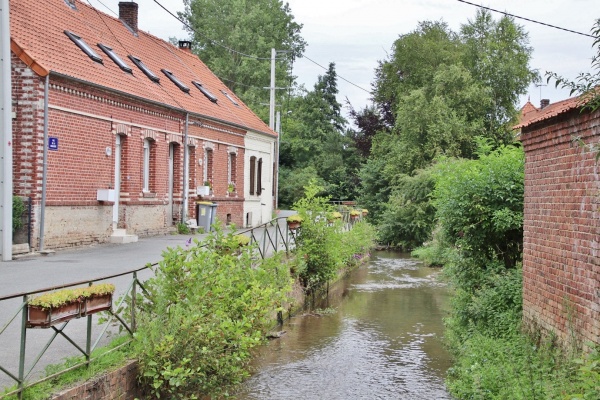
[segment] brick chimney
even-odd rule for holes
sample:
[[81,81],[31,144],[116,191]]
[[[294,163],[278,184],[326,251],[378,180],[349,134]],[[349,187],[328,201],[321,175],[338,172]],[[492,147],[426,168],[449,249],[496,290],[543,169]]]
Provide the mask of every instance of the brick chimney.
[[192,53],[192,42],[190,41],[178,41],[179,49],[180,49],[187,52]]
[[130,2],[119,2],[119,19],[125,23],[136,33],[138,32],[138,4],[132,1]]
[[548,99],[541,99],[540,108],[543,109],[549,105],[550,104],[550,100]]

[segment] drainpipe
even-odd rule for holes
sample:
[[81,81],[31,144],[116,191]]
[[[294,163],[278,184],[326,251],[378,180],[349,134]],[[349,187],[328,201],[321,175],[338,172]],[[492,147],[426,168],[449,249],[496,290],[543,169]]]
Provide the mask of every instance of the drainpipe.
[[45,210],[47,186],[47,170],[48,148],[48,110],[49,74],[45,77],[44,92],[44,126],[43,130],[44,134],[43,145],[43,160],[42,183],[42,195],[40,211],[40,233],[39,252],[44,252],[44,241],[45,219]]
[[119,216],[120,198],[121,174],[121,160],[122,156],[121,141],[121,135],[117,133],[115,136],[114,166],[114,192],[115,199],[113,204],[112,217],[112,234],[114,235],[118,227]]
[[184,181],[183,184],[183,198],[182,223],[185,224],[187,220],[188,196],[189,190],[189,186],[188,155],[188,131],[189,117],[189,113],[186,113],[186,117],[184,131],[184,145],[183,176]]
[[276,176],[274,184],[275,184],[275,202],[274,206],[276,211],[278,208],[278,204],[279,182],[279,150],[280,146],[281,126],[281,116],[279,110],[276,115],[276,124],[277,140],[275,144],[276,146]]

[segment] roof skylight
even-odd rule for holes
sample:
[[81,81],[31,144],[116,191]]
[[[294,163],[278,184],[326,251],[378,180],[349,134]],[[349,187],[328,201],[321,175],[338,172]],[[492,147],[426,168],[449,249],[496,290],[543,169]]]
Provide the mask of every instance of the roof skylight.
[[162,72],[178,87],[185,93],[189,93],[190,89],[184,84],[175,77],[171,71],[165,69],[161,69]]
[[239,105],[235,99],[229,95],[229,93],[223,90],[220,91],[236,106],[240,106]]
[[67,30],[63,31],[81,50],[93,60],[97,62],[102,63],[102,58],[79,36]]
[[128,55],[128,58],[151,80],[158,83],[161,79],[153,73],[140,59],[135,57],[131,55]]
[[217,103],[218,100],[216,96],[215,96],[207,89],[200,83],[196,81],[192,81],[193,84],[213,103]]
[[100,43],[96,44],[110,57],[113,61],[118,66],[123,70],[129,73],[132,73],[132,69],[113,51],[113,49],[107,46]]

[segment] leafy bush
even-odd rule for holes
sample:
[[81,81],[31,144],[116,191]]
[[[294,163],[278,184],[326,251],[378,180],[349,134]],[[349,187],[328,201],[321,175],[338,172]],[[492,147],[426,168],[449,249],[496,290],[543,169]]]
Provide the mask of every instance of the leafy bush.
[[435,184],[433,195],[433,203],[436,209],[436,216],[444,233],[445,237],[467,257],[482,257],[501,260],[507,267],[514,267],[521,258],[523,236],[524,156],[522,148],[513,146],[504,146],[487,154],[480,154],[479,160],[448,159],[438,164],[434,172]]
[[382,243],[391,244],[398,246],[405,250],[411,250],[421,245],[431,237],[431,233],[434,226],[435,210],[429,199],[434,188],[434,180],[430,169],[417,172],[416,176],[401,175],[398,179],[397,184],[389,200],[385,205],[385,210],[381,217],[378,233],[378,241]]
[[201,248],[195,240],[196,245],[187,250],[180,247],[167,249],[163,254],[163,259],[156,268],[155,277],[149,280],[146,285],[152,295],[153,304],[141,317],[138,331],[135,336],[135,349],[140,361],[141,379],[153,396],[172,399],[192,399],[200,397],[204,394],[225,395],[227,386],[239,383],[248,374],[247,365],[253,348],[263,342],[267,330],[271,325],[276,311],[284,300],[290,286],[289,274],[281,267],[282,259],[279,255],[266,259],[255,260],[251,252],[224,251],[224,249],[235,249],[240,245],[232,233],[226,235],[218,228],[209,236]]
[[294,208],[303,219],[302,230],[296,238],[295,258],[293,268],[300,279],[301,284],[309,292],[337,276],[338,271],[350,263],[355,255],[367,253],[373,245],[374,232],[370,225],[363,222],[355,224],[352,230],[348,232],[343,232],[341,221],[337,220],[333,224],[327,219],[334,211],[328,197],[321,197],[317,195],[323,190],[314,180],[305,188],[305,195],[294,204]]
[[461,344],[460,354],[448,372],[446,385],[450,393],[457,399],[521,399],[534,400],[538,399],[591,400],[600,398],[600,358],[597,348],[584,357],[573,359],[566,358],[560,348],[557,348],[552,338],[545,339],[536,346],[529,337],[514,330],[512,335],[501,338],[496,338],[476,332]]
[[22,218],[26,211],[26,205],[22,198],[17,196],[13,196],[12,214],[12,229],[13,233],[22,228],[23,226],[23,222]]
[[188,225],[184,223],[180,222],[178,223],[177,224],[177,232],[180,234],[189,234],[191,231]]

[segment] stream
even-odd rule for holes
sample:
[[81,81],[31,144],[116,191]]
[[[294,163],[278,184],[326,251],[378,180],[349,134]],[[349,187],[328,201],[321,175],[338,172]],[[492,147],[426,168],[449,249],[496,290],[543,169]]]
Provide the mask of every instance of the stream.
[[328,298],[314,308],[298,313],[281,327],[286,333],[262,348],[252,364],[253,374],[238,390],[235,399],[428,399],[451,399],[444,386],[445,373],[451,365],[450,356],[443,345],[443,319],[448,301],[448,291],[439,278],[440,269],[427,267],[405,254],[382,251],[373,253],[370,262],[354,270],[330,289]]

